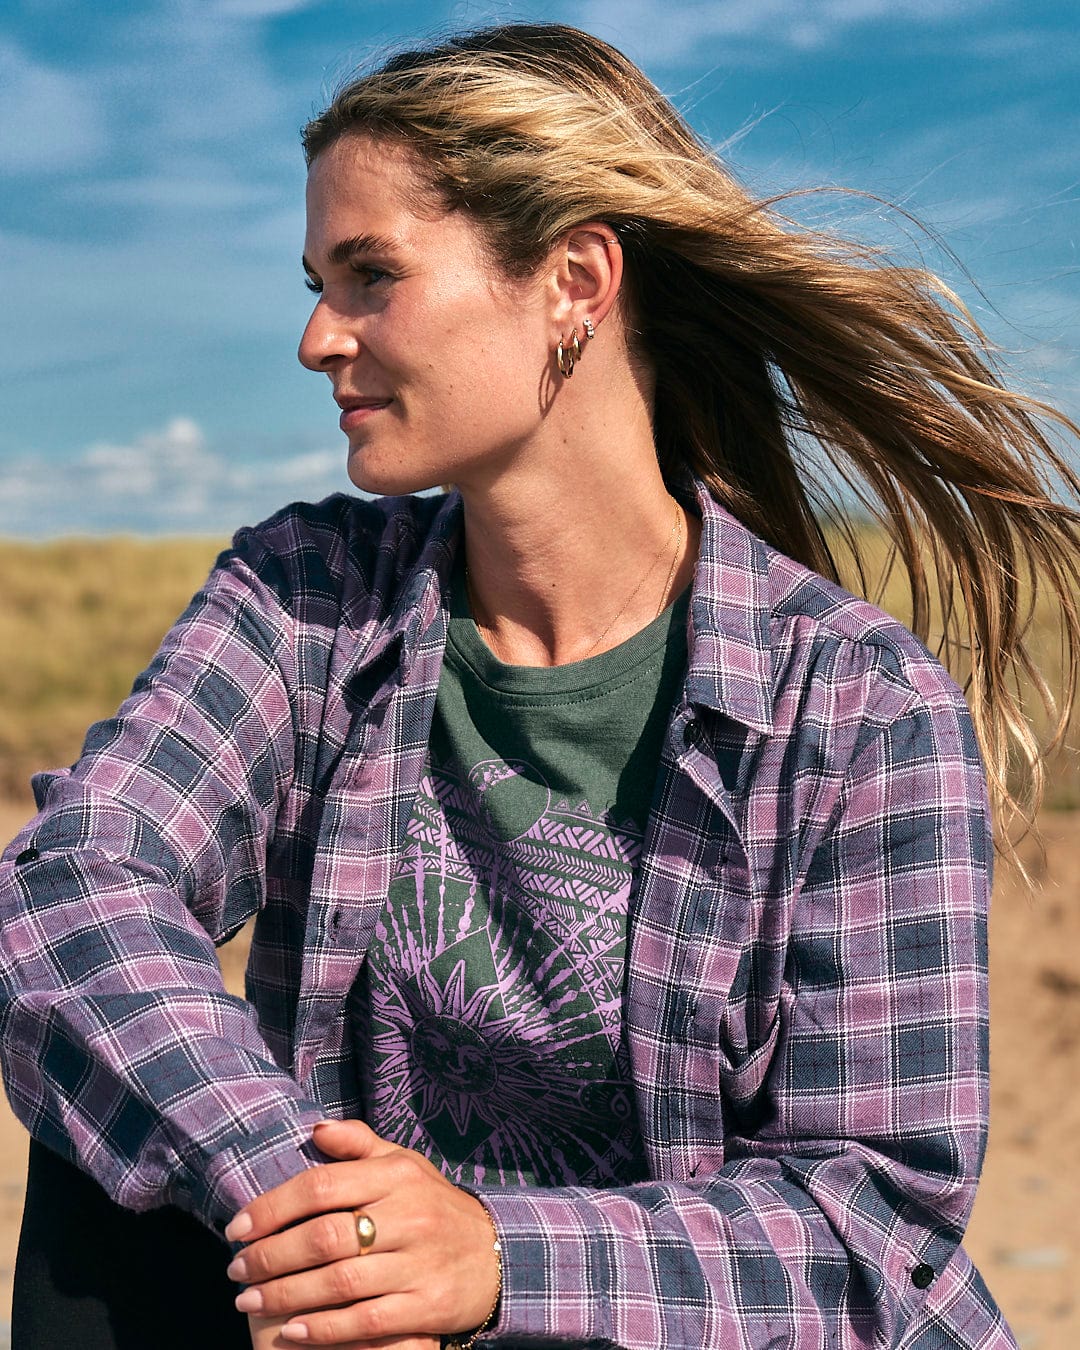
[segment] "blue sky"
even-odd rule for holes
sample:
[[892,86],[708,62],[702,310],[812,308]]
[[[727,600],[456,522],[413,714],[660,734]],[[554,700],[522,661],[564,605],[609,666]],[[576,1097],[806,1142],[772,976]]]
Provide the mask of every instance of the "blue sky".
[[1080,416],[1080,29],[1075,0],[694,0],[578,0],[577,4],[398,0],[24,0],[0,22],[0,534],[34,536],[111,531],[221,534],[290,500],[345,488],[344,448],[326,383],[298,367],[294,350],[311,300],[301,281],[303,168],[297,130],[353,65],[410,40],[498,19],[550,19],[574,23],[615,43],[640,63],[751,185],[765,192],[816,184],[855,186],[897,202],[937,232],[941,248],[881,208],[822,199],[801,214],[889,244],[947,276],[1013,358],[1019,381]]

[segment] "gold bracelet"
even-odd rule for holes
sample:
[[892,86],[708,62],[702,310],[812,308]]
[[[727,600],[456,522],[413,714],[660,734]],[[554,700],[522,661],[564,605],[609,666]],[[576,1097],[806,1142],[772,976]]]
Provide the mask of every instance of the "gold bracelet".
[[472,1350],[477,1340],[494,1322],[501,1298],[503,1281],[502,1250],[497,1228],[487,1207],[482,1205],[494,1236],[493,1247],[497,1262],[497,1285],[494,1300],[488,1313],[480,1325],[463,1340],[458,1333],[444,1339],[442,1343],[443,1350]]

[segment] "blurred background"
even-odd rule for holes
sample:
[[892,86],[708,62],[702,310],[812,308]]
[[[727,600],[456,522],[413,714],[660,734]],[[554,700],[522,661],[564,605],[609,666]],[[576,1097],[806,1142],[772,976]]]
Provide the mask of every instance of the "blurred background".
[[[414,0],[25,0],[0,12],[0,714],[0,830],[6,840],[29,814],[28,773],[75,756],[86,725],[115,706],[232,531],[290,500],[345,489],[344,447],[326,385],[300,369],[294,351],[311,302],[301,274],[304,175],[298,130],[344,75],[406,43],[497,20],[560,20],[594,31],[635,58],[749,186],[761,194],[843,184],[871,195],[799,194],[787,214],[873,241],[944,276],[1006,355],[1016,384],[1080,416],[1080,20],[1074,0],[596,0],[573,3],[439,3]],[[1080,1338],[1080,916],[1080,796],[1075,758],[1060,760],[1044,819],[1046,853],[1024,846],[1042,889],[1033,901],[1004,873],[996,893],[992,935],[994,1108],[987,1172],[968,1243],[1026,1350],[1073,1350]],[[25,1153],[20,1127],[0,1113],[0,1345],[4,1337]],[[1054,631],[1046,630],[1046,665],[1056,663]]]

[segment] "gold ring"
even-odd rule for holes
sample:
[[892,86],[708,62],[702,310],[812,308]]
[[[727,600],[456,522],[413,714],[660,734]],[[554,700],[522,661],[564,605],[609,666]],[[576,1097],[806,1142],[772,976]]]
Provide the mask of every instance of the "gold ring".
[[361,1256],[365,1254],[373,1245],[376,1239],[376,1226],[373,1219],[363,1211],[357,1210],[353,1212]]

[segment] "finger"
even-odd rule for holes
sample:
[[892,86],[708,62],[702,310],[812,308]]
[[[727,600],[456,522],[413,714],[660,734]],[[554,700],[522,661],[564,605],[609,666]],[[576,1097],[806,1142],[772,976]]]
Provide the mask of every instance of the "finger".
[[319,1149],[335,1159],[360,1159],[369,1157],[384,1156],[400,1147],[382,1138],[363,1122],[358,1120],[328,1120],[317,1123],[313,1130],[313,1139]]
[[393,1153],[358,1161],[333,1162],[309,1168],[248,1203],[233,1219],[225,1230],[225,1237],[231,1241],[251,1242],[305,1218],[334,1211],[366,1207],[386,1195],[393,1185],[392,1173],[400,1158],[407,1157],[406,1150],[394,1149]]
[[400,1219],[373,1205],[366,1213],[376,1221],[376,1236],[371,1248],[361,1254],[355,1215],[352,1211],[339,1211],[317,1216],[295,1226],[252,1243],[235,1256],[226,1271],[228,1277],[238,1283],[253,1285],[283,1276],[358,1257],[367,1258],[400,1250],[405,1236]]
[[371,1341],[355,1342],[345,1350],[440,1350],[441,1338],[424,1336],[418,1337],[410,1337],[405,1338],[389,1337]]
[[338,1345],[351,1341],[375,1341],[436,1330],[432,1323],[438,1311],[430,1302],[409,1294],[391,1294],[345,1307],[307,1313],[286,1323],[279,1333],[287,1342],[316,1345]]
[[[340,1343],[336,1350],[440,1350],[440,1338],[428,1336],[397,1336],[370,1340]],[[279,1335],[280,1328],[287,1319],[265,1319],[248,1316],[248,1322],[253,1350],[282,1350],[295,1343],[282,1340]]]
[[236,1297],[235,1304],[239,1311],[266,1317],[280,1317],[305,1313],[314,1310],[350,1304],[401,1290],[406,1281],[405,1261],[395,1254],[369,1255],[330,1263],[318,1268],[249,1287]]

